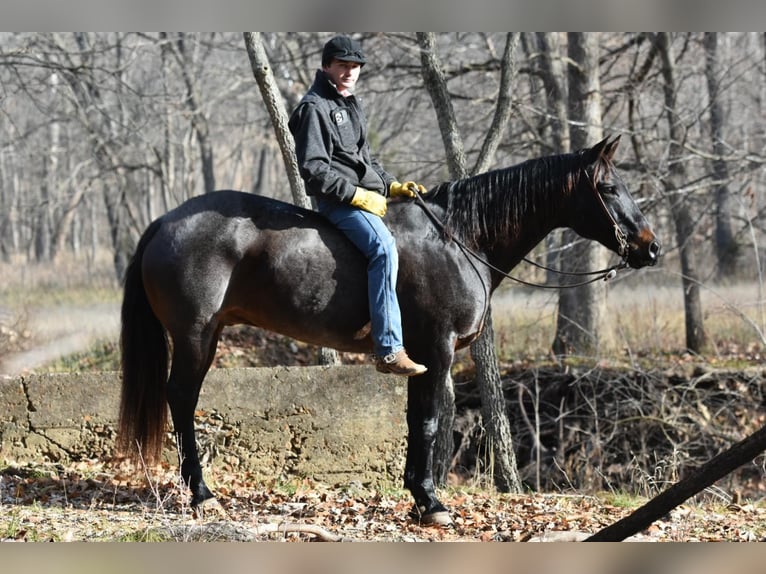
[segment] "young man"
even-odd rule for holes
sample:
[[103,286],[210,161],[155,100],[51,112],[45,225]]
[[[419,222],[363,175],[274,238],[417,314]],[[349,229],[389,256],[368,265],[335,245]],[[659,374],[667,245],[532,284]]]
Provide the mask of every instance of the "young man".
[[387,209],[386,197],[415,196],[408,188],[415,186],[424,194],[425,188],[412,182],[401,183],[385,171],[369,150],[366,118],[354,91],[361,69],[366,60],[359,42],[347,36],[339,35],[328,41],[323,48],[321,69],[317,71],[314,82],[289,119],[289,127],[295,139],[298,164],[308,194],[316,197],[318,210],[349,238],[368,260],[368,294],[376,368],[380,372],[413,377],[426,372],[426,367],[411,360],[403,347],[400,309],[395,291],[398,267],[398,255],[393,237],[382,219]]

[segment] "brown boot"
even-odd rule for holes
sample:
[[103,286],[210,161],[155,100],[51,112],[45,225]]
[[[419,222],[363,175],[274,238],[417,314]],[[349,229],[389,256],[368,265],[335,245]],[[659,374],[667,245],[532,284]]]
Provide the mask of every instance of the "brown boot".
[[376,364],[377,371],[384,373],[388,373],[403,376],[415,376],[423,374],[427,371],[426,367],[411,360],[404,349],[396,353],[393,353],[384,357],[378,357]]

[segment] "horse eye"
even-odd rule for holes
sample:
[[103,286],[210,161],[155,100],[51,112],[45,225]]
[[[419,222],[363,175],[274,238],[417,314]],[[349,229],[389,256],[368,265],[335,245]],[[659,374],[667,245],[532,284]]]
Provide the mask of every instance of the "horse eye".
[[618,190],[617,191],[617,186],[611,183],[607,183],[601,182],[598,186],[600,192],[609,195],[616,195]]

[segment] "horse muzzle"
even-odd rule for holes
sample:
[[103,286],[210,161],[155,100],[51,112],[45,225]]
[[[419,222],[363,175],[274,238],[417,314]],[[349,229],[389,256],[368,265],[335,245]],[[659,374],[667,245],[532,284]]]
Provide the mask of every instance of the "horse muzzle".
[[656,265],[660,257],[662,248],[661,244],[651,231],[648,230],[641,233],[637,242],[631,242],[628,253],[627,262],[630,267],[637,269],[648,266],[652,266]]

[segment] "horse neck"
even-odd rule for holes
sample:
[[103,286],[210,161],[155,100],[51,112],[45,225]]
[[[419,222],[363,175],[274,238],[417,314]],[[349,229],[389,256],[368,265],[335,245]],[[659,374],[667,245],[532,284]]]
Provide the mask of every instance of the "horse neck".
[[571,191],[576,184],[579,172],[578,165],[573,153],[527,161],[516,166],[479,175],[451,184],[447,213],[450,228],[465,242],[485,254],[492,264],[508,272],[531,251],[550,231],[565,224],[571,205]]

